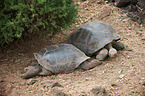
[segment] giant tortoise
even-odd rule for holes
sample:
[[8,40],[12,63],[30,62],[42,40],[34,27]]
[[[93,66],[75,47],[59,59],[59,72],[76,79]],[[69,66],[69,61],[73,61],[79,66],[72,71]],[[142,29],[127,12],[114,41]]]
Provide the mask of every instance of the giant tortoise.
[[124,48],[123,42],[122,44],[120,41],[120,37],[115,31],[111,25],[105,22],[96,20],[91,22],[86,23],[79,27],[74,30],[75,31],[71,33],[68,38],[68,43],[72,44],[82,51],[87,55],[89,56],[96,55],[96,59],[100,60],[104,60],[108,55],[108,53],[110,57],[114,57],[117,53],[117,50],[120,50]]
[[34,63],[24,69],[28,70],[27,71],[27,72],[21,75],[25,79],[33,77],[37,75],[49,75],[61,73],[65,73],[72,72],[74,69],[79,68],[85,70],[92,68],[102,63],[99,60],[93,59],[87,56],[81,51],[77,48],[71,44],[58,44],[56,45],[49,46],[43,49],[38,53],[34,53],[35,58],[38,62],[39,63]]

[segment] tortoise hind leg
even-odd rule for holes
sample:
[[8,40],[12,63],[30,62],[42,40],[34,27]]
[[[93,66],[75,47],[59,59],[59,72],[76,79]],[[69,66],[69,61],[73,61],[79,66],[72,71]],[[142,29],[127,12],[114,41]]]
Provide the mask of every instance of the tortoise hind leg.
[[38,75],[43,76],[49,76],[53,74],[53,73],[43,67],[42,70]]
[[105,46],[109,51],[109,56],[112,57],[116,56],[117,54],[117,50],[116,49],[112,47],[112,43],[110,43]]
[[78,68],[85,70],[86,70],[96,67],[96,66],[101,64],[102,62],[98,60],[94,59],[88,59],[88,60],[83,62]]
[[108,50],[104,48],[96,55],[96,59],[99,60],[103,60],[107,57],[108,53]]
[[122,42],[118,41],[113,41],[112,44],[113,48],[117,49],[115,50],[120,50],[124,49],[124,44]]

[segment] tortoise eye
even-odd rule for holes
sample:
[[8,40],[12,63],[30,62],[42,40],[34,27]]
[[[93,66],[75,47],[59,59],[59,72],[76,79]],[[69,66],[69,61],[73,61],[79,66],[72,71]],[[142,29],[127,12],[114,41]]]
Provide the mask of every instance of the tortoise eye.
[[28,69],[27,67],[25,68],[24,69],[25,72],[29,70]]

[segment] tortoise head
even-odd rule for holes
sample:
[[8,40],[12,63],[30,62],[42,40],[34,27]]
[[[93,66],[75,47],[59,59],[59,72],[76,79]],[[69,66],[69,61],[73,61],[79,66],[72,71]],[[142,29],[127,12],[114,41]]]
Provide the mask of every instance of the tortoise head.
[[42,67],[41,68],[40,64],[36,63],[32,63],[32,64],[24,69],[25,72],[26,70],[26,73],[22,74],[21,77],[25,79],[27,79],[35,76],[39,74],[40,71],[41,73]]

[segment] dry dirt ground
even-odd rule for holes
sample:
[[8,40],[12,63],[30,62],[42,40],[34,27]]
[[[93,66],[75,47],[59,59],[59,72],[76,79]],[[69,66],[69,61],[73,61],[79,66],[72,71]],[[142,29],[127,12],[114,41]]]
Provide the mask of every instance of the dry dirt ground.
[[[72,26],[70,30],[56,35],[52,38],[49,38],[49,34],[46,39],[40,39],[34,36],[33,38],[25,41],[20,40],[12,44],[5,47],[3,51],[1,51],[0,58],[0,96],[54,96],[52,95],[59,96],[64,96],[63,92],[71,96],[96,96],[94,90],[98,95],[99,91],[97,89],[97,87],[105,88],[107,94],[111,96],[144,96],[143,93],[145,85],[144,83],[145,81],[145,29],[142,24],[138,24],[138,23],[131,20],[131,18],[127,17],[127,13],[122,9],[115,7],[112,5],[99,2],[98,3],[94,2],[93,3],[86,1],[82,2],[78,2],[80,10],[79,14],[78,23]],[[117,33],[121,36],[121,40],[125,45],[125,49],[118,52],[118,55],[114,58],[109,58],[103,61],[102,65],[96,67],[90,70],[85,71],[81,70],[77,70],[71,73],[67,74],[61,74],[43,77],[37,76],[33,78],[34,82],[29,82],[29,80],[23,79],[19,76],[25,71],[23,69],[31,63],[34,59],[33,53],[38,52],[43,48],[47,46],[60,43],[66,43],[66,38],[72,31],[76,27],[84,23],[91,21],[96,19],[105,21],[111,24],[115,29]],[[60,92],[57,89],[62,91],[60,95],[54,95]],[[33,83],[35,84],[29,84]]]

